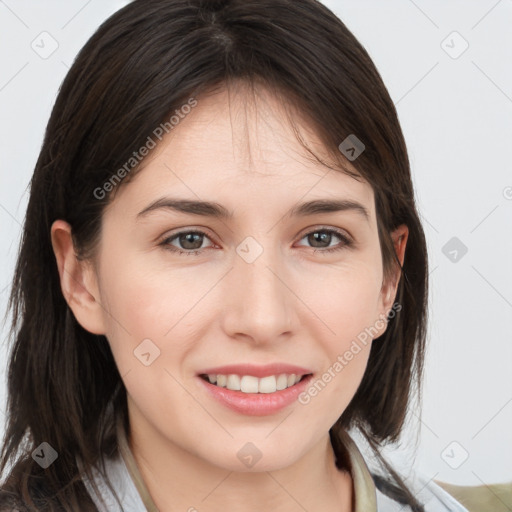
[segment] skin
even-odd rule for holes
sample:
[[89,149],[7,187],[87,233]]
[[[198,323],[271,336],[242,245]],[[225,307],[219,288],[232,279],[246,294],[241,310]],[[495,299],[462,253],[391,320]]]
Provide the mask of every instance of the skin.
[[[241,88],[198,98],[198,104],[144,161],[145,167],[128,183],[122,185],[103,215],[101,241],[92,261],[77,261],[73,250],[70,225],[60,219],[53,224],[51,235],[65,298],[80,324],[89,332],[106,335],[127,390],[130,425],[130,445],[149,492],[160,510],[198,510],[202,512],[275,510],[285,512],[309,510],[352,511],[352,480],[349,472],[336,469],[328,432],[355,394],[367,365],[371,341],[306,405],[296,402],[274,415],[250,417],[230,410],[208,396],[195,374],[203,368],[225,364],[286,362],[310,368],[317,378],[330,368],[364,329],[371,326],[393,306],[399,274],[384,283],[373,191],[368,183],[329,169],[308,157],[287,123],[281,102],[264,90],[259,90],[256,102]],[[159,209],[138,218],[137,213],[164,196],[215,201],[233,212],[233,219],[223,220]],[[369,220],[352,210],[292,218],[286,213],[298,203],[315,199],[344,198],[359,202],[368,210]],[[149,339],[160,349],[160,356],[146,367],[132,353],[144,339]],[[264,250],[254,262],[248,264],[235,250],[250,235]],[[249,441],[261,451],[262,457],[251,469],[242,464],[236,453]],[[322,144],[298,111],[295,119],[308,145],[322,155]],[[401,225],[392,235],[398,259],[403,262],[408,229]],[[316,242],[311,235],[324,228],[337,229],[354,240],[350,247],[334,234]],[[195,229],[207,233],[193,244],[170,236]],[[191,252],[190,247],[203,248],[199,255],[173,253],[161,244],[167,237],[167,245]],[[339,251],[325,253],[325,248],[342,247]],[[385,325],[374,338],[385,332]]]

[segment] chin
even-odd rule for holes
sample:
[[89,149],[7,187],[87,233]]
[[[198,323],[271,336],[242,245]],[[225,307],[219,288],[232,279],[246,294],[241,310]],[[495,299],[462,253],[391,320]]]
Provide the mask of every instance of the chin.
[[281,442],[277,444],[263,439],[259,441],[252,438],[253,442],[249,440],[240,442],[230,443],[230,447],[225,449],[223,454],[216,454],[210,459],[210,463],[225,470],[241,473],[255,473],[271,471],[277,471],[293,465],[301,456],[303,450],[297,450],[298,443],[289,438],[287,443]]

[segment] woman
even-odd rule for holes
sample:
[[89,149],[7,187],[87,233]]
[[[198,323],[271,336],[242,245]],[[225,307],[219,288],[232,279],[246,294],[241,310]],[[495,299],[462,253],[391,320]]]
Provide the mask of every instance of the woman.
[[[420,390],[425,340],[427,284],[427,255],[424,235],[415,206],[407,153],[394,106],[370,57],[340,20],[315,0],[222,1],[136,0],[106,20],[81,51],[59,91],[33,177],[22,243],[11,296],[15,338],[8,369],[9,414],[0,472],[12,461],[1,495],[5,510],[255,510],[392,511],[466,510],[437,485],[401,474],[378,453],[381,444],[398,440],[413,390]],[[348,432],[360,432],[376,454],[364,458]]]

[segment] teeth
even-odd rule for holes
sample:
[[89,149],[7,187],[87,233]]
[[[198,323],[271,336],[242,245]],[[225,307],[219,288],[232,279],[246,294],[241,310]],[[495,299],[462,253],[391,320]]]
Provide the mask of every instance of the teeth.
[[287,375],[283,374],[282,374],[278,376],[276,384],[276,388],[277,390],[281,390],[285,389],[288,385],[288,380]]
[[266,376],[268,377],[261,378],[259,381],[259,387],[258,389],[259,393],[272,393],[276,391],[277,389],[276,377],[274,376]]
[[258,383],[259,379],[257,377],[249,376],[244,376],[241,378],[240,385],[240,390],[245,393],[258,393]]
[[231,374],[233,375],[229,375],[228,374],[226,387],[231,390],[240,390],[241,388],[241,380],[239,376],[237,375]]
[[261,379],[253,376],[247,375],[241,376],[234,374],[226,375],[216,374],[208,374],[208,381],[212,384],[235,391],[240,391],[246,393],[273,393],[290,387],[299,382],[303,376],[294,374],[282,374],[265,377]]

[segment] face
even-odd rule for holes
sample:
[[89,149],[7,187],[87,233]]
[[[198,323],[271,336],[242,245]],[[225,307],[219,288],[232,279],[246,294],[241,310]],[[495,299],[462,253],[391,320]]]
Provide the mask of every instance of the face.
[[[382,318],[392,305],[395,291],[383,285],[383,270],[372,187],[368,183],[329,169],[309,157],[292,132],[279,101],[260,89],[256,105],[241,91],[205,96],[148,157],[145,166],[129,183],[122,185],[104,215],[100,242],[88,286],[100,307],[83,312],[77,304],[74,311],[83,327],[106,335],[127,390],[131,416],[171,444],[213,465],[235,471],[251,471],[241,456],[256,449],[263,455],[254,470],[274,470],[290,465],[318,444],[343,412],[358,388],[367,364],[372,339],[360,335],[371,330],[374,339],[386,330]],[[213,203],[228,215],[213,215],[212,207],[178,208],[171,206],[175,200]],[[319,154],[323,146],[300,117],[296,117],[304,139]],[[302,204],[314,201],[341,201],[338,210],[300,209]]]

